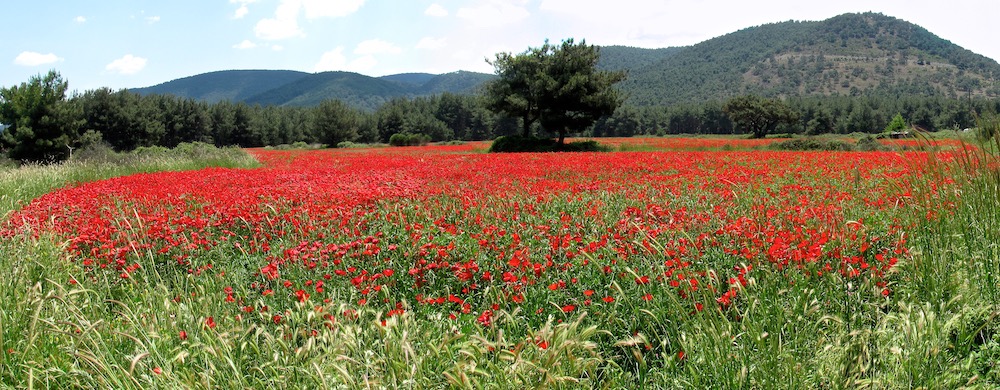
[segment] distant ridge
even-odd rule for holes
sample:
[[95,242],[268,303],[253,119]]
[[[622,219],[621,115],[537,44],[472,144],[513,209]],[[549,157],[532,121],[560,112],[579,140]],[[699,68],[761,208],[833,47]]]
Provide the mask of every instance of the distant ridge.
[[476,92],[477,88],[495,76],[487,74],[463,71],[438,75],[422,73],[410,73],[377,77],[373,77],[351,72],[331,72],[311,73],[277,70],[234,70],[213,72],[178,79],[151,87],[131,89],[138,94],[166,94],[213,103],[224,100],[254,104],[282,106],[314,106],[327,99],[340,99],[357,108],[374,109],[393,98],[426,96],[444,93],[467,94]]
[[[632,105],[645,106],[696,103],[750,93],[771,96],[853,95],[867,93],[956,97],[1000,97],[1000,63],[962,48],[914,24],[878,13],[842,14],[823,21],[789,21],[746,28],[690,46],[657,49],[611,46],[601,47],[600,69],[625,70],[629,77],[618,85]],[[291,106],[313,106],[326,99],[340,99],[355,107],[373,109],[394,98],[427,96],[444,93],[473,94],[494,75],[462,71],[444,74],[408,73],[376,77],[347,72],[310,73],[273,70],[232,70],[196,75],[133,91],[143,94],[168,94],[211,102],[226,100],[268,105]]]
[[244,101],[267,91],[300,80],[310,74],[305,72],[282,70],[231,70],[212,72],[183,78],[145,88],[132,89],[139,94],[166,94],[206,101],[212,103],[225,100],[232,101]]

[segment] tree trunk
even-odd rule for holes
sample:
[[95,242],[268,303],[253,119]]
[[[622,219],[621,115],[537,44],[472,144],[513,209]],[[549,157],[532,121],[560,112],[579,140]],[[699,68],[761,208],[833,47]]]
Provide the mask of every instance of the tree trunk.
[[529,120],[529,115],[525,115],[522,119],[523,127],[523,135],[525,138],[530,137],[530,131],[531,123]]
[[558,144],[561,148],[564,144],[564,141],[566,132],[565,130],[562,130],[560,131],[559,132]]

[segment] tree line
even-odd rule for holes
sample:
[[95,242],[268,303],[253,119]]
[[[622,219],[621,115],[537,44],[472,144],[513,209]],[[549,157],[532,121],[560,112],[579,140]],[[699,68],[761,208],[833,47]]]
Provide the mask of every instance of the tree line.
[[[523,119],[492,111],[487,96],[446,94],[411,99],[395,98],[373,111],[357,110],[338,100],[326,100],[314,108],[263,106],[229,102],[209,103],[171,96],[155,95],[144,96],[124,90],[99,89],[67,95],[67,83],[57,72],[52,71],[20,85],[0,90],[0,150],[11,159],[22,161],[57,161],[67,158],[74,150],[90,144],[105,143],[120,152],[142,146],[174,146],[183,142],[202,142],[223,146],[259,147],[300,142],[336,146],[344,142],[387,143],[394,134],[422,135],[433,142],[457,140],[483,140],[524,133]],[[810,134],[868,132],[881,132],[898,113],[910,124],[929,131],[975,127],[976,116],[989,112],[1000,112],[1000,101],[974,98],[959,99],[930,96],[873,95],[787,98],[782,101],[796,114],[796,120],[778,125],[772,132]],[[704,103],[658,107],[640,107],[624,105],[585,128],[565,134],[545,132],[539,123],[529,124],[529,130],[547,136],[590,136],[594,137],[683,134],[741,134],[749,131],[736,125],[724,109],[726,101],[709,101]]]
[[[871,94],[858,96],[823,96],[797,97],[781,99],[798,117],[795,121],[780,124],[772,131],[778,133],[812,135],[827,134],[878,133],[883,131],[896,115],[902,116],[909,127],[916,127],[924,131],[958,130],[975,127],[977,118],[989,113],[1000,113],[1000,100],[983,98],[957,99],[938,96],[902,96]],[[613,114],[597,121],[584,135],[598,137],[627,137],[640,135],[713,134],[751,134],[750,130],[736,125],[723,108],[728,101],[715,100],[697,104],[689,104],[660,107],[649,107],[623,106]]]

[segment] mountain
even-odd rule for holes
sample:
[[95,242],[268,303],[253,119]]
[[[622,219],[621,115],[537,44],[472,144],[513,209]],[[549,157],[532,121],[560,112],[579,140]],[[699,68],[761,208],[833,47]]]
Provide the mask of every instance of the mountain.
[[820,22],[784,22],[748,28],[687,47],[652,64],[630,69],[629,76],[619,87],[628,94],[630,103],[638,105],[666,105],[726,98],[740,94],[752,93],[770,96],[847,95],[869,92],[877,93],[958,96],[1000,96],[1000,63],[962,48],[916,25],[881,14],[843,14]]
[[654,49],[650,49],[622,46],[602,46],[600,50],[601,57],[598,62],[597,66],[599,69],[616,71],[623,70],[627,71],[637,69],[641,69],[655,64],[685,49],[684,47],[675,47]]
[[309,75],[292,82],[251,97],[244,100],[250,104],[289,106],[314,106],[327,99],[337,99],[345,101],[355,106],[367,108],[376,107],[393,97],[410,96],[411,89],[399,83],[349,72],[324,72]]
[[[843,14],[823,21],[790,21],[747,28],[690,46],[655,49],[614,46],[601,47],[600,69],[628,71],[628,78],[617,86],[627,95],[628,104],[643,106],[695,103],[751,93],[767,96],[857,95],[862,93],[959,97],[1000,97],[1000,64],[945,40],[914,24],[878,13]],[[467,94],[475,92],[494,75],[462,71],[444,74],[411,73],[374,77],[346,72],[327,72],[312,74],[289,71],[222,71],[203,74],[135,90],[141,94],[162,93],[208,101],[229,100],[272,105],[311,106],[330,98],[342,99],[355,107],[373,109],[392,98],[425,96],[443,93]]]
[[256,70],[248,71],[235,70],[206,73],[175,80],[150,87],[131,90],[140,94],[168,94],[212,103],[224,100],[244,102],[250,104],[285,106],[314,106],[327,99],[340,99],[355,107],[366,109],[374,109],[393,98],[427,96],[444,93],[465,94],[475,93],[478,87],[495,76],[481,73],[461,71],[437,75],[422,73],[409,73],[377,77],[372,77],[350,72],[324,72],[311,74],[302,72],[275,70]]
[[495,75],[464,71],[455,72],[439,75],[431,79],[424,83],[420,90],[424,94],[438,94],[446,92],[461,94],[468,94],[477,92],[480,87],[488,81],[496,77]]
[[426,73],[404,73],[400,74],[390,75],[379,77],[381,79],[396,82],[414,87],[420,87],[438,75]]
[[244,101],[249,98],[270,90],[299,80],[310,74],[303,72],[280,70],[233,70],[229,71],[218,71],[182,78],[146,88],[135,89],[132,91],[142,94],[168,94],[212,103],[224,100],[235,101]]

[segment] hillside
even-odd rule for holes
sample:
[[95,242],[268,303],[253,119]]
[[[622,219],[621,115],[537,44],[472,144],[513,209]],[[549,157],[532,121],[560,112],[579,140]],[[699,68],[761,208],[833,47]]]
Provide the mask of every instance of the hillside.
[[605,46],[600,48],[601,57],[597,65],[598,69],[615,71],[622,70],[627,71],[644,68],[655,64],[685,49],[684,47],[675,47],[655,49],[648,49],[624,46]]
[[[943,96],[947,97],[1000,96],[1000,63],[962,48],[914,24],[881,14],[865,13],[840,15],[823,21],[790,21],[747,28],[690,46],[655,49],[614,46],[601,47],[600,69],[628,71],[628,78],[618,86],[628,97],[627,103],[638,106],[672,105],[722,99],[741,94],[752,93],[768,96],[803,96],[877,94]],[[443,93],[468,94],[474,92],[493,75],[462,71],[444,74],[411,73],[374,77],[345,72],[306,73],[287,71],[222,71],[193,76],[134,91],[145,94],[162,93],[208,101],[230,100],[269,105],[312,106],[325,99],[341,99],[355,107],[373,109],[392,98],[425,96]]]
[[214,72],[178,79],[151,87],[131,89],[140,94],[166,94],[214,103],[223,100],[245,102],[249,104],[284,106],[314,106],[327,99],[340,99],[357,108],[374,109],[393,98],[437,95],[443,93],[466,94],[476,93],[478,87],[495,76],[481,73],[461,71],[438,75],[422,73],[409,73],[385,76],[377,78],[350,72],[324,72],[312,74],[302,72],[275,70],[263,70],[243,71],[236,70]]
[[349,72],[324,72],[309,75],[293,82],[246,99],[247,103],[253,104],[287,106],[314,106],[327,99],[339,99],[358,107],[367,108],[374,108],[394,97],[410,96],[411,89],[400,83],[389,81]]
[[131,89],[139,94],[168,94],[212,103],[225,100],[234,101],[242,101],[272,89],[300,80],[310,74],[303,72],[280,70],[232,70],[212,72],[183,78],[144,88]]
[[949,96],[1000,96],[1000,64],[945,40],[916,25],[880,14],[844,14],[821,22],[784,22],[748,28],[688,47],[653,64],[631,69],[629,78],[619,85],[629,96],[629,102],[638,105],[665,105],[724,98],[738,94],[753,93],[771,96],[850,95],[866,92]]

